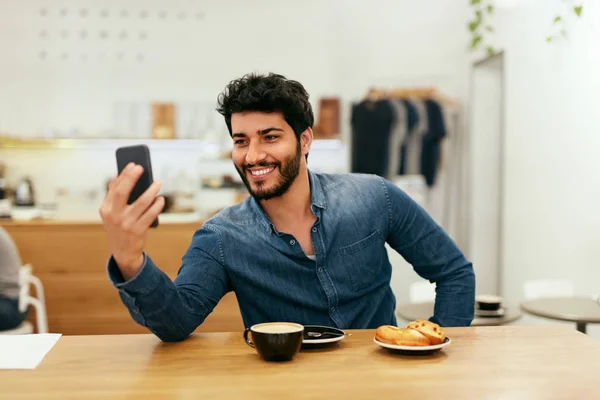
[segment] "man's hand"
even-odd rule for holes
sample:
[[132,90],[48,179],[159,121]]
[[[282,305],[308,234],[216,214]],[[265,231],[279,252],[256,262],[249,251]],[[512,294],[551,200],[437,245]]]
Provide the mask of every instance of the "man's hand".
[[144,171],[142,166],[131,163],[109,184],[108,192],[99,211],[108,237],[111,253],[119,268],[125,280],[129,280],[136,275],[142,266],[144,260],[143,251],[148,231],[152,223],[164,208],[164,198],[157,195],[161,187],[160,182],[154,182],[136,201],[129,205],[127,204],[131,191]]

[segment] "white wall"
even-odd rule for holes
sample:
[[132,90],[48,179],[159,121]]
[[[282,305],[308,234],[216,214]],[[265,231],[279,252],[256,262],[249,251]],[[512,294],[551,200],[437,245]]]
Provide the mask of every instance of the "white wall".
[[[597,157],[600,146],[600,120],[598,116],[598,95],[600,91],[600,48],[597,43],[600,38],[600,2],[585,0],[582,20],[568,23],[568,38],[550,45],[545,43],[545,37],[552,31],[551,22],[558,11],[563,10],[564,2],[557,0],[539,0],[526,7],[507,11],[503,16],[499,29],[499,41],[506,52],[506,113],[505,228],[504,281],[505,295],[512,300],[521,300],[523,283],[527,280],[544,277],[571,279],[578,294],[600,293],[600,265],[598,259],[598,247],[600,235],[600,164]],[[593,337],[600,338],[600,329],[596,327],[591,330]]]
[[[467,89],[460,72],[467,56],[464,50],[466,9],[451,0],[402,1],[377,0],[369,4],[358,0],[311,0],[302,2],[263,0],[254,7],[250,2],[211,0],[201,2],[144,0],[82,2],[77,0],[11,2],[0,0],[0,50],[3,56],[0,68],[0,132],[30,137],[51,135],[95,137],[120,134],[132,137],[148,136],[148,106],[153,101],[175,101],[188,116],[194,106],[204,106],[202,121],[197,123],[194,133],[182,128],[179,132],[185,137],[200,136],[230,144],[222,118],[214,111],[216,96],[230,80],[250,71],[275,71],[301,81],[310,93],[315,110],[319,97],[333,95],[343,98],[343,135],[347,138],[350,102],[359,100],[371,85],[434,85],[460,101]],[[84,192],[103,186],[106,177],[113,173],[113,148],[80,151],[0,153],[8,162],[9,184],[26,174],[33,176],[45,201],[52,201],[56,188],[68,185]],[[170,166],[171,171],[195,168],[197,149],[173,148],[154,152]],[[347,170],[349,162],[347,153],[323,155],[327,170]],[[320,166],[316,153],[311,160],[313,166]],[[84,178],[74,176],[74,165]],[[155,166],[160,179],[163,166]]]
[[[322,95],[341,95],[346,102],[360,98],[371,85],[425,84],[437,85],[451,96],[460,96],[464,91],[464,83],[456,75],[464,57],[466,8],[450,0],[403,1],[377,0],[369,4],[360,0],[305,1],[301,2],[266,0],[258,2],[208,0],[201,2],[143,0],[82,2],[74,0],[12,2],[8,0],[0,0],[0,48],[4,57],[0,67],[0,131],[29,135],[40,135],[52,128],[64,135],[74,129],[88,136],[96,136],[114,128],[115,105],[126,101],[144,105],[151,101],[170,100],[181,102],[203,101],[214,102],[219,92],[229,80],[251,71],[276,71],[302,81],[315,101]],[[166,20],[159,17],[161,10],[167,12]],[[178,14],[185,12],[186,18],[180,21]],[[148,16],[142,20],[141,12],[146,12]]]

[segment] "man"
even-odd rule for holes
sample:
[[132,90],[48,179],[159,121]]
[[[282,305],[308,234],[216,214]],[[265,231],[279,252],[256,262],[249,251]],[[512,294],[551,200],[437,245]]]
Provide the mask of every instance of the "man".
[[19,291],[19,271],[22,264],[18,250],[14,242],[7,231],[2,227],[0,227],[0,331],[15,329],[27,318],[28,312],[20,312],[18,307]]
[[109,276],[134,319],[165,341],[182,341],[200,325],[227,292],[235,291],[246,326],[268,321],[285,321],[350,328],[374,328],[386,324],[395,325],[395,297],[390,287],[391,267],[384,244],[388,243],[408,261],[422,277],[437,283],[437,295],[433,320],[444,326],[468,326],[473,318],[475,285],[473,268],[453,242],[433,220],[400,189],[380,177],[355,174],[318,174],[308,170],[307,161],[313,137],[313,114],[306,91],[301,84],[276,74],[265,76],[250,74],[229,84],[219,98],[219,111],[223,116],[233,140],[232,156],[234,164],[251,195],[242,203],[228,208],[208,220],[195,232],[174,283],[158,268],[143,250],[148,227],[162,209],[164,201],[158,194],[161,184],[155,183],[132,205],[126,204],[131,189],[142,172],[141,166],[130,166],[113,181],[100,211],[108,236],[112,253],[108,265]]

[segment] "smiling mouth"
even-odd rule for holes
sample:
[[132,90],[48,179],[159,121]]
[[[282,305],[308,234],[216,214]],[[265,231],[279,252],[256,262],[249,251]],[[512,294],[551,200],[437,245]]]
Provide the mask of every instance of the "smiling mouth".
[[267,177],[271,172],[275,170],[276,166],[269,166],[271,167],[267,167],[258,169],[248,170],[249,171],[251,176],[256,180],[262,179]]

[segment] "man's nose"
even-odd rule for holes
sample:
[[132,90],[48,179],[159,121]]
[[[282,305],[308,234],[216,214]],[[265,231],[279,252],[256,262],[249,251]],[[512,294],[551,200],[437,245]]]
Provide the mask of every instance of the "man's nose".
[[251,143],[248,148],[248,150],[246,154],[246,163],[248,164],[255,165],[259,163],[261,161],[265,159],[266,155],[266,154],[263,150],[261,145],[259,144],[253,144]]

